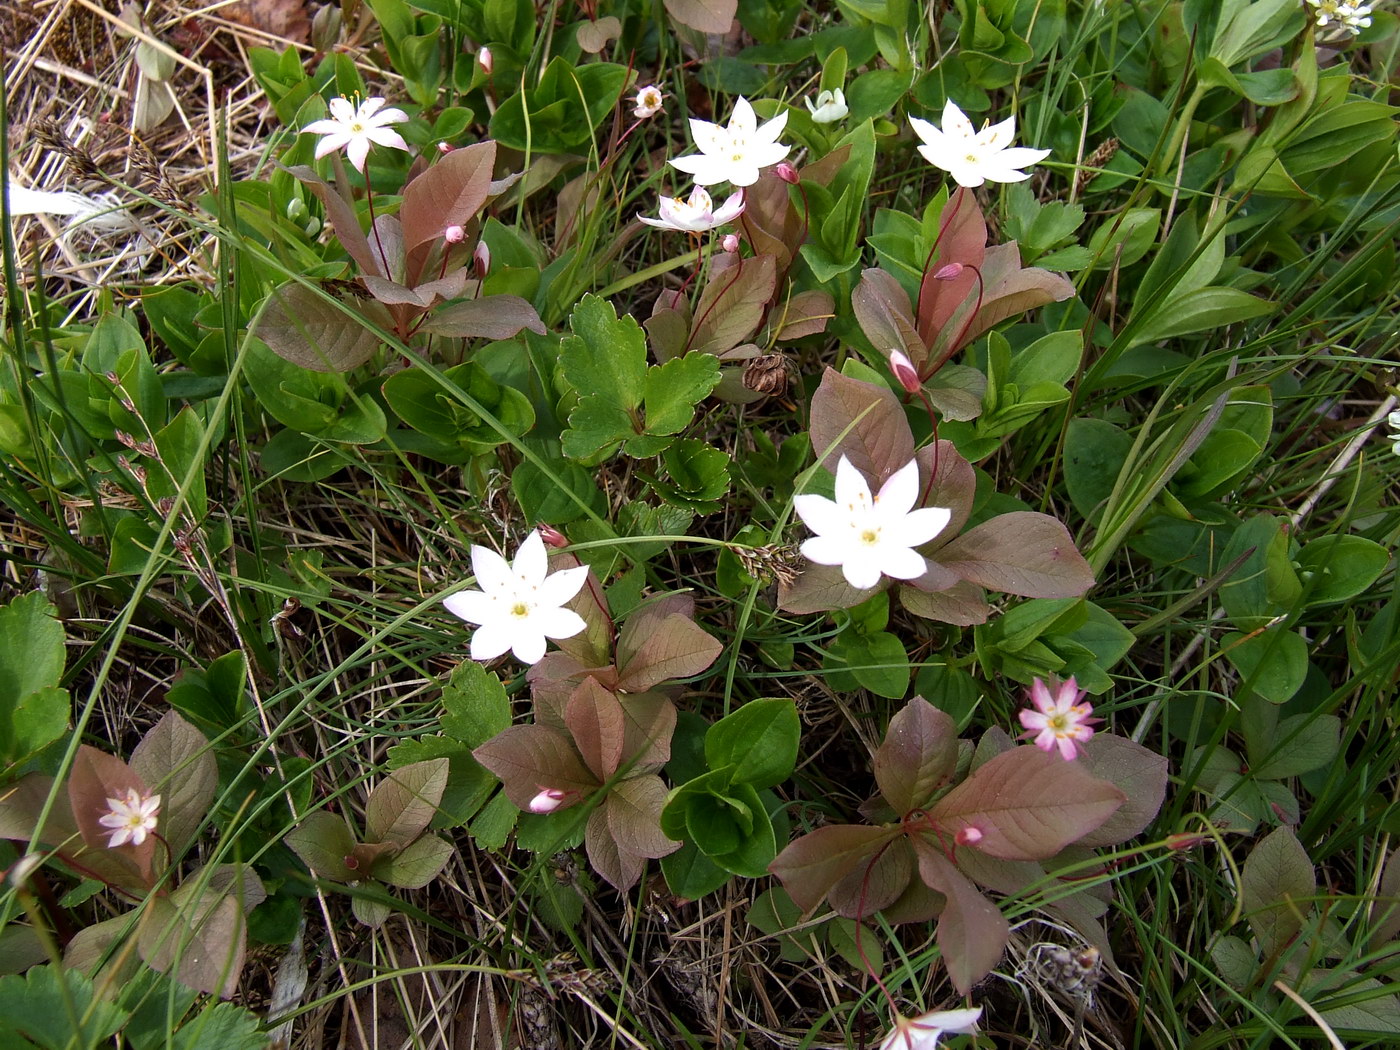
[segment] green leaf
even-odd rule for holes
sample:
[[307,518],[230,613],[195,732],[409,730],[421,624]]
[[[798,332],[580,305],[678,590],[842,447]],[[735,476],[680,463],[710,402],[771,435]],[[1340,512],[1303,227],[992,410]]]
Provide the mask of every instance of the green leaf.
[[734,782],[760,787],[774,786],[791,775],[796,762],[800,737],[800,725],[794,701],[784,698],[771,698],[751,701],[713,725],[705,737],[705,757],[712,770],[734,765]]
[[506,692],[499,679],[478,662],[464,661],[454,669],[442,692],[444,711],[442,718],[443,732],[473,748],[479,746],[511,725],[511,708]]
[[694,843],[686,842],[677,851],[661,859],[661,867],[670,891],[682,899],[695,900],[713,893],[730,880],[731,873],[717,864],[699,850]]
[[6,702],[12,702],[44,688],[58,685],[63,672],[65,658],[63,629],[56,619],[57,611],[40,592],[35,591],[16,598],[0,609],[0,697]]
[[1225,635],[1220,644],[1230,662],[1236,667],[1249,687],[1272,703],[1281,704],[1290,699],[1301,688],[1307,673],[1308,661],[1307,643],[1295,632],[1283,628],[1252,636],[1232,632]]
[[831,654],[843,664],[858,685],[883,697],[900,700],[908,693],[910,667],[903,643],[892,633],[878,631],[864,634],[847,631],[831,646]]
[[367,801],[365,815],[367,841],[373,843],[389,842],[404,847],[422,834],[435,814],[447,782],[449,763],[445,757],[396,768],[377,785]]
[[1257,844],[1244,863],[1241,879],[1241,902],[1265,957],[1273,954],[1304,927],[1307,914],[1313,909],[1309,898],[1317,891],[1313,864],[1291,828],[1282,825]]
[[1181,336],[1214,330],[1242,321],[1264,316],[1275,311],[1277,305],[1234,288],[1212,285],[1162,303],[1135,331],[1130,345],[1163,341]]
[[719,361],[713,356],[693,353],[649,369],[645,377],[644,394],[646,433],[653,435],[671,435],[679,432],[692,422],[696,404],[707,396],[720,381]]
[[1304,774],[1330,765],[1341,751],[1341,720],[1336,716],[1305,713],[1284,719],[1274,728],[1272,739],[1276,742],[1267,756],[1254,766],[1254,774],[1261,779],[1279,780]]
[[112,1005],[97,998],[91,980],[75,970],[46,965],[33,968],[25,976],[11,975],[0,978],[0,1031],[6,1045],[20,1047],[34,1045],[50,1050],[67,1050],[71,1047],[95,1047],[109,1039],[124,1023],[127,1015]]
[[1219,563],[1227,565],[1244,555],[1248,556],[1231,578],[1219,588],[1221,601],[1233,624],[1241,631],[1252,631],[1263,627],[1276,615],[1289,612],[1303,588],[1288,558],[1288,539],[1279,520],[1271,515],[1261,514],[1249,519],[1237,528],[1219,557]]
[[455,848],[452,843],[435,835],[429,834],[421,837],[399,852],[383,857],[373,866],[372,873],[374,877],[399,888],[408,889],[419,889],[435,879],[449,861]]
[[1362,593],[1381,576],[1390,560],[1390,553],[1380,544],[1360,536],[1334,534],[1313,539],[1303,547],[1297,558],[1297,568],[1305,585],[1308,605],[1348,600]]
[[308,814],[285,838],[285,843],[319,877],[342,882],[348,882],[360,877],[344,862],[355,847],[354,836],[343,818],[325,810],[317,810]]
[[1078,418],[1071,421],[1067,431],[1064,461],[1065,481],[1075,509],[1093,524],[1097,525],[1133,445],[1132,438],[1117,426],[1104,420],[1091,418]]

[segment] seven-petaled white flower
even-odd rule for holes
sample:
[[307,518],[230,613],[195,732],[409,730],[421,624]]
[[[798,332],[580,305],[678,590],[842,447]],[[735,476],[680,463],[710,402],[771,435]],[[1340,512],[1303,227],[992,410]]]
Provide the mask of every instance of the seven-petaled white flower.
[[663,94],[656,85],[647,85],[640,88],[635,97],[634,116],[639,119],[647,119],[663,109]]
[[1088,703],[1079,703],[1084,694],[1078,687],[1074,677],[1070,677],[1056,687],[1053,696],[1049,686],[1039,678],[1034,678],[1029,697],[1037,710],[1023,710],[1019,712],[1019,720],[1026,729],[1021,738],[1034,737],[1035,745],[1048,753],[1057,747],[1065,760],[1075,760],[1078,745],[1090,739],[1095,732],[1089,723],[1099,720],[1092,717],[1092,706]]
[[136,847],[142,845],[149,833],[153,833],[157,825],[157,815],[161,802],[161,795],[142,796],[135,788],[128,788],[125,798],[106,798],[110,810],[99,818],[99,825],[111,829],[108,848],[116,848],[129,842]]
[[447,610],[478,627],[472,637],[470,650],[473,660],[490,660],[511,650],[523,663],[534,664],[544,656],[547,639],[569,639],[585,629],[585,621],[576,613],[561,606],[573,599],[584,585],[588,570],[584,565],[549,574],[547,553],[539,531],[533,531],[522,543],[512,564],[488,548],[472,545],[471,554],[474,573],[481,590],[460,591],[443,599]]
[[982,1011],[981,1007],[967,1009],[929,1012],[912,1019],[901,1016],[896,1016],[893,1028],[880,1045],[879,1050],[934,1050],[941,1036],[947,1033],[964,1033],[972,1030]]
[[389,124],[403,122],[409,119],[405,112],[397,108],[381,109],[385,101],[383,97],[370,97],[357,106],[343,96],[329,100],[331,118],[318,120],[306,126],[302,131],[323,136],[316,147],[315,155],[318,159],[337,150],[344,149],[352,165],[362,173],[370,147],[374,143],[406,151],[410,148],[400,134],[388,128]]
[[794,508],[805,524],[817,535],[801,544],[801,554],[817,565],[840,566],[847,581],[857,589],[872,589],[884,575],[907,580],[919,578],[927,571],[927,562],[913,549],[935,538],[948,524],[952,513],[944,508],[913,509],[919,497],[919,468],[914,460],[890,476],[873,498],[866,478],[842,455],[837,465],[834,502],[814,493],[795,496]]
[[813,121],[820,124],[832,123],[844,119],[849,113],[842,89],[831,91],[819,91],[815,103],[808,97],[804,101],[809,110]]
[[759,126],[753,107],[742,96],[736,101],[727,127],[693,118],[689,121],[693,138],[700,153],[671,160],[672,166],[693,176],[697,185],[705,186],[726,181],[741,187],[752,185],[758,180],[761,169],[777,163],[786,157],[791,148],[776,141],[786,125],[787,111]]
[[1029,178],[1029,174],[1020,169],[1044,160],[1052,151],[1010,146],[1015,134],[1015,117],[977,131],[959,107],[950,99],[945,103],[941,130],[922,118],[911,118],[911,124],[922,142],[919,152],[933,165],[950,173],[959,185],[970,188],[980,186],[986,181],[1001,182],[1018,182]]
[[642,222],[659,228],[696,233],[706,231],[730,222],[743,212],[745,204],[742,191],[731,194],[718,209],[714,208],[713,200],[707,191],[697,186],[692,191],[688,199],[662,197],[659,206],[659,217],[655,219],[638,214],[638,219]]
[[1370,16],[1372,12],[1372,5],[1345,0],[1306,0],[1313,9],[1317,27],[1325,29],[1334,19],[1339,27],[1354,36],[1359,34],[1361,29],[1369,27],[1372,23]]

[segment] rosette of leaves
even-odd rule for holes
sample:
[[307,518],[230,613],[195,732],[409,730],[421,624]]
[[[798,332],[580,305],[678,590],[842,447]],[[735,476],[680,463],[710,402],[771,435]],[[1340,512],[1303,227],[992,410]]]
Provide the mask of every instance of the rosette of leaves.
[[[1165,793],[1167,760],[1126,739],[1099,734],[1085,745],[1083,762],[1067,762],[1030,745],[1016,746],[1000,730],[989,731],[976,751],[958,739],[954,720],[918,696],[895,715],[872,763],[880,795],[862,808],[882,823],[824,826],[790,843],[769,867],[804,912],[826,900],[837,914],[860,921],[878,912],[890,923],[937,920],[936,939],[954,985],[964,994],[999,962],[1009,934],[1008,921],[978,886],[1006,895],[1052,881],[1046,870],[1092,859],[1091,848],[1117,844],[1140,833],[1157,813]],[[1107,908],[1104,900],[1085,889],[1045,903],[1106,952],[1107,939],[1097,917]]]
[[[339,240],[359,270],[359,286],[337,282],[321,289],[293,280],[274,288],[251,330],[278,355],[299,366],[318,371],[346,372],[368,361],[381,342],[367,324],[388,328],[405,340],[420,329],[442,337],[508,339],[526,327],[542,335],[545,330],[533,306],[514,295],[480,295],[480,282],[470,277],[468,268],[483,208],[513,183],[514,178],[492,180],[497,144],[488,140],[448,153],[407,182],[397,214],[379,214],[369,235],[362,230],[337,157],[338,187],[326,182],[311,168],[300,166],[288,169],[319,198]],[[457,245],[447,243],[443,234],[449,226],[462,226],[465,236]]]
[[[80,931],[65,948],[67,964],[87,971],[104,961],[112,944],[135,929],[137,954],[149,965],[200,991],[230,997],[236,989],[244,961],[246,914],[266,897],[259,877],[245,865],[206,866],[175,882],[171,868],[190,846],[213,801],[218,781],[218,767],[207,738],[177,713],[171,710],[148,732],[133,752],[130,764],[88,745],[80,746],[64,781],[37,774],[27,775],[0,794],[0,838],[31,842],[52,853],[54,861],[78,875],[101,882],[144,905],[140,918],[134,910]],[[155,831],[140,842],[109,847],[111,832],[99,822],[109,810],[108,798],[125,798],[128,792],[162,796]],[[55,804],[40,824],[47,800],[56,792],[66,793],[67,805]]]
[[947,364],[954,355],[996,324],[1047,303],[1067,300],[1074,295],[1073,285],[1062,276],[1038,267],[1022,267],[1016,241],[989,247],[986,221],[973,193],[960,186],[945,200],[941,195],[932,202],[921,221],[898,212],[881,212],[884,228],[870,239],[893,269],[865,268],[851,299],[856,320],[874,349],[883,356],[897,348],[912,361],[932,405],[948,420],[971,420],[980,413],[988,380],[973,367]]
[[601,654],[587,639],[568,651],[549,653],[528,672],[534,707],[534,723],[511,726],[474,750],[474,758],[502,780],[506,797],[523,811],[544,791],[560,792],[558,809],[567,812],[580,805],[588,806],[583,838],[591,865],[607,881],[623,891],[638,882],[646,860],[663,858],[681,846],[661,830],[661,813],[668,789],[657,773],[669,760],[678,711],[666,693],[673,679],[695,676],[708,668],[722,651],[721,644],[693,621],[693,601],[685,594],[657,598],[630,617],[618,637],[612,662],[590,666]]
[[402,889],[419,889],[435,879],[452,856],[452,843],[426,831],[437,810],[448,781],[450,759],[443,757],[404,765],[384,777],[366,799],[364,836],[360,837],[346,819],[323,809],[310,812],[285,839],[286,843],[317,876],[362,890],[353,897],[352,908],[357,918],[368,926],[377,926],[389,916],[392,907],[383,899],[385,883]]
[[[779,584],[779,608],[800,614],[850,608],[897,583],[900,602],[913,614],[962,627],[985,623],[992,611],[985,599],[986,589],[1031,598],[1069,598],[1082,596],[1094,583],[1093,573],[1062,523],[1050,515],[1022,510],[996,515],[964,531],[973,509],[976,481],[973,468],[949,441],[941,440],[916,450],[912,431],[902,406],[888,387],[852,378],[828,368],[812,401],[810,417],[811,443],[832,475],[842,454],[868,478],[873,491],[913,458],[920,464],[921,506],[948,508],[952,517],[942,533],[920,550],[928,565],[925,575],[907,583],[884,577],[874,589],[859,590],[849,585],[839,567],[808,565],[792,585]],[[847,368],[860,371],[861,365],[848,361]]]

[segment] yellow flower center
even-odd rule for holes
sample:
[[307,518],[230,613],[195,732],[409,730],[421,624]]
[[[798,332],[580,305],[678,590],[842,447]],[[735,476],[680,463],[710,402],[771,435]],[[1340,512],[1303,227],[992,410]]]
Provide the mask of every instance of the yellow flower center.
[[529,615],[530,609],[529,604],[518,600],[511,609],[510,615],[519,618],[523,618]]
[[860,540],[864,545],[873,546],[879,541],[879,534],[878,530],[867,529],[861,533]]

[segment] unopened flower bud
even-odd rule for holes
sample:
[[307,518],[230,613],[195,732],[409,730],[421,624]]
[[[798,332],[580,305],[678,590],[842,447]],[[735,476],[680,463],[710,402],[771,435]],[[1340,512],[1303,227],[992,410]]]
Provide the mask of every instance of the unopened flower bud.
[[314,238],[321,232],[323,224],[320,219],[313,216],[307,220],[303,227],[305,234],[310,238]]
[[1199,833],[1174,833],[1167,836],[1165,841],[1168,848],[1174,851],[1183,851],[1193,849],[1208,840],[1210,836]]
[[792,184],[796,184],[800,181],[800,177],[797,171],[790,163],[783,161],[776,165],[775,170],[776,175],[785,182]]
[[493,69],[493,59],[489,47],[483,46],[478,52],[477,57],[482,68],[489,76]]
[[724,235],[721,241],[722,250],[727,253],[734,253],[738,252],[740,245],[739,237],[735,234],[731,233]]
[[455,147],[444,141],[440,141],[437,147],[440,153],[444,155],[448,154],[454,151]]
[[293,197],[288,202],[285,209],[286,216],[289,220],[298,221],[307,214],[307,207],[300,197]]
[[540,791],[530,802],[528,808],[530,812],[538,814],[552,813],[562,805],[567,793],[560,789],[549,788]]
[[450,244],[461,244],[465,237],[465,229],[460,225],[452,225],[445,228],[443,236],[445,241]]
[[973,826],[968,826],[959,830],[955,836],[955,841],[958,846],[973,846],[982,841],[984,835],[979,829]]
[[950,281],[956,279],[962,272],[964,268],[963,264],[959,263],[949,263],[939,268],[933,275],[933,279],[941,281]]
[[890,367],[893,374],[902,387],[909,393],[918,393],[922,386],[919,375],[912,362],[905,354],[898,350],[891,350],[890,355]]
[[544,542],[549,546],[562,549],[568,546],[570,542],[564,534],[552,526],[542,522],[537,528]]
[[491,255],[489,247],[484,241],[479,241],[473,253],[473,261],[478,279],[485,279],[490,270],[491,262]]

